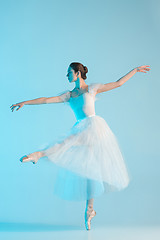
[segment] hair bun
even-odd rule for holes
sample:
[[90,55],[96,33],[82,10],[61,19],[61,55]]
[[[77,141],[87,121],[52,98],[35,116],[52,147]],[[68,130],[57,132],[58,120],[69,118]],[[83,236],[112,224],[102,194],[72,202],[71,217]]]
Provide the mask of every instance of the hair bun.
[[87,74],[88,70],[86,66],[83,66],[85,72],[86,72]]

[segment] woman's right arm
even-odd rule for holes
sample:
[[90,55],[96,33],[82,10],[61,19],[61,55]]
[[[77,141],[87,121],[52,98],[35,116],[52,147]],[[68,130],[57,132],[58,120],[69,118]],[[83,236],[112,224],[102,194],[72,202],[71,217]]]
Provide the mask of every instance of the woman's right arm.
[[56,103],[60,103],[65,101],[64,97],[67,95],[69,95],[65,93],[63,94],[59,95],[61,96],[47,97],[43,97],[31,100],[25,101],[18,103],[14,104],[11,106],[10,107],[13,113],[14,108],[17,107],[19,107],[16,110],[16,111],[23,107],[25,105],[34,105],[41,104]]
[[16,109],[16,111],[23,107],[25,105],[31,105],[40,104],[44,104],[46,100],[46,98],[44,97],[40,97],[42,98],[39,98],[31,100],[25,101],[18,103],[14,104],[11,106],[10,106],[12,113],[14,111],[15,107],[19,107]]
[[61,98],[59,97],[61,96],[55,96],[53,97],[43,97],[31,100],[25,101],[23,101],[24,105],[31,105],[40,104],[55,103],[62,102]]
[[42,98],[32,99],[34,100],[23,101],[22,103],[25,105],[30,105],[41,104],[45,104],[46,98],[47,97],[40,97]]

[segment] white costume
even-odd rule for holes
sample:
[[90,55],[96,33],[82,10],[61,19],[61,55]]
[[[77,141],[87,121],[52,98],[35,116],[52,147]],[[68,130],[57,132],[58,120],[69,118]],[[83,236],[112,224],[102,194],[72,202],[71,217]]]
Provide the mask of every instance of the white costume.
[[65,137],[49,148],[44,151],[48,159],[59,166],[59,172],[56,181],[54,191],[60,198],[68,200],[79,200],[77,201],[85,200],[99,196],[104,192],[113,191],[119,191],[128,186],[130,180],[126,166],[117,139],[103,118],[95,114],[95,106],[96,92],[99,87],[104,84],[99,83],[93,83],[88,86],[88,92],[83,93],[77,97],[71,97],[69,90],[65,91],[61,98],[63,101],[69,103],[76,116],[77,120]]

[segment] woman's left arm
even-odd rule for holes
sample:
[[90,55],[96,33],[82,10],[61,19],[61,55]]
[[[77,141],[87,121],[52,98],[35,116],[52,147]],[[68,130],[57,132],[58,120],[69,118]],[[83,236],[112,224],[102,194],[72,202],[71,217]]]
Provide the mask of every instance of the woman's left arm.
[[115,82],[114,82],[103,84],[103,86],[101,86],[98,90],[97,88],[97,93],[99,93],[103,92],[108,91],[121,86],[127,81],[137,72],[145,72],[150,70],[151,69],[147,67],[151,67],[149,65],[145,65],[143,66],[137,67],[132,70],[124,76]]

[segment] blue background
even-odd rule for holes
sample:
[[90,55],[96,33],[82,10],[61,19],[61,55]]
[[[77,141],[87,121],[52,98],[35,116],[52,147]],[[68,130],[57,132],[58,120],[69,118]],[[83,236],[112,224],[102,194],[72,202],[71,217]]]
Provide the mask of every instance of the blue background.
[[34,223],[83,226],[85,202],[70,202],[59,199],[53,195],[53,184],[55,176],[55,166],[50,162],[40,159],[38,164],[27,163],[23,164],[18,160],[24,155],[42,149],[49,143],[70,129],[76,120],[73,112],[66,104],[58,103],[39,105],[26,105],[18,111],[11,112],[10,108],[12,104],[41,97],[48,97],[55,96],[68,89],[72,90],[75,83],[69,83],[66,76],[69,64],[74,61],[80,62],[88,67],[86,84],[95,83],[106,83],[116,81],[134,68],[143,65],[150,65],[151,71],[146,73],[137,73],[122,86],[116,89],[100,94],[96,103],[96,113],[104,118],[118,139],[132,177],[130,185],[125,190],[104,195],[94,201],[94,207],[98,213],[94,225],[160,225],[160,190],[159,186],[160,178],[159,171],[160,167],[159,138],[160,134],[159,93],[159,72],[160,62],[159,57],[160,27],[159,1],[148,1],[144,0],[138,1],[117,0],[107,1],[102,0],[60,1],[43,0],[13,1],[0,1],[0,65],[1,93],[1,142],[0,185],[0,220],[2,228],[8,223],[19,223],[19,227],[26,223]]

